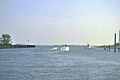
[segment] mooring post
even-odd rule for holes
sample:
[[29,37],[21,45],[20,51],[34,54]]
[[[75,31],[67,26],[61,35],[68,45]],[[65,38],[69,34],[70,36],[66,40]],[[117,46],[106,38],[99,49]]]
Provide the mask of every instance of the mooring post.
[[109,48],[109,52],[110,50],[110,45],[108,46]]
[[116,32],[114,35],[114,52],[116,52]]
[[108,48],[108,44],[106,47],[107,47],[107,52],[109,49]]
[[120,52],[120,29],[119,31],[119,41],[118,48],[118,52]]
[[104,50],[106,50],[106,46],[104,44]]

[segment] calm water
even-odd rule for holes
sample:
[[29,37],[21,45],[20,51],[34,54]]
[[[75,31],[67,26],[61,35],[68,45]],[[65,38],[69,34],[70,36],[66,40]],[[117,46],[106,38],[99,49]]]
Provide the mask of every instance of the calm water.
[[1,49],[0,52],[0,80],[120,80],[120,53],[116,52],[115,54],[113,51],[109,52],[102,49],[97,48],[93,49],[84,49],[84,47],[78,46],[70,46],[70,52],[62,52],[59,50],[52,50],[53,47],[51,46],[39,46],[35,48],[16,49]]

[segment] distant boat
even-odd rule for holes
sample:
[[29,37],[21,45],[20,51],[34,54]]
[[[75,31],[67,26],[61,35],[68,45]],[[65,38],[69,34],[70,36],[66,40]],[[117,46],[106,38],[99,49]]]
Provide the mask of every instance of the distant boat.
[[91,45],[87,43],[87,46],[86,44],[85,49],[91,49],[95,48]]
[[53,47],[53,50],[57,50],[58,48],[57,47]]
[[57,50],[59,48],[57,46],[53,46],[52,50]]
[[66,52],[69,51],[69,46],[67,45],[62,45],[61,50],[62,51]]

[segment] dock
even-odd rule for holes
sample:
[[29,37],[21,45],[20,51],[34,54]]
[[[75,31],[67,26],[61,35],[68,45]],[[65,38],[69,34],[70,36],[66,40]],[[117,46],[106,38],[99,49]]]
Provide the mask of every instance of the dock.
[[34,48],[36,46],[34,45],[3,45],[5,46],[0,46],[0,49],[4,49],[13,48]]

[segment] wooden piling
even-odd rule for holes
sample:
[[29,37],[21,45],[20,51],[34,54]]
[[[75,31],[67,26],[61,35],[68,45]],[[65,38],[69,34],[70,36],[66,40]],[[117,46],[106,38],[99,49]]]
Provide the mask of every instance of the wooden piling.
[[120,29],[119,31],[119,45],[120,43]]
[[120,29],[119,31],[119,41],[118,48],[118,52],[120,52]]
[[114,52],[116,52],[116,32],[114,35]]
[[104,50],[106,50],[106,46],[104,44]]
[[110,52],[110,44],[108,47],[108,48]]

